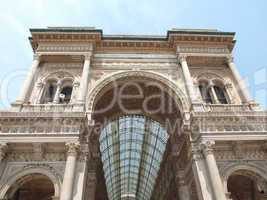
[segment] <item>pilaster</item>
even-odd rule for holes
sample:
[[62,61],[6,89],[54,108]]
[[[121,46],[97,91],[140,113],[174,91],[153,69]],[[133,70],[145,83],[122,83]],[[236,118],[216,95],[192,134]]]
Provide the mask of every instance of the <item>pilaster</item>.
[[80,92],[78,98],[78,103],[84,104],[85,102],[86,95],[88,87],[90,74],[90,65],[92,53],[91,52],[85,55],[84,56],[84,63],[82,75],[80,83]]
[[227,63],[234,77],[238,87],[239,93],[241,94],[242,100],[245,103],[252,103],[252,100],[246,85],[244,81],[241,77],[238,71],[234,62],[234,58],[231,56],[226,57]]
[[205,163],[203,155],[201,151],[201,148],[196,144],[192,144],[192,168],[196,185],[197,191],[198,196],[199,200],[214,200],[212,192],[212,187],[211,187],[209,179],[208,174]]
[[38,54],[34,54],[33,59],[32,65],[30,70],[28,74],[21,90],[21,92],[16,102],[16,104],[23,104],[28,99],[30,90],[33,84],[34,79],[36,75],[38,67],[40,63],[40,55]]
[[213,147],[215,144],[215,142],[213,141],[205,141],[207,142],[202,142],[201,145],[202,150],[205,157],[207,169],[209,174],[210,179],[214,194],[216,200],[226,200],[226,198],[223,187],[217,164],[213,153]]
[[67,158],[64,176],[60,200],[73,200],[73,186],[75,178],[75,174],[77,157],[80,147],[80,146],[79,142],[68,142],[70,143],[66,143],[67,153]]

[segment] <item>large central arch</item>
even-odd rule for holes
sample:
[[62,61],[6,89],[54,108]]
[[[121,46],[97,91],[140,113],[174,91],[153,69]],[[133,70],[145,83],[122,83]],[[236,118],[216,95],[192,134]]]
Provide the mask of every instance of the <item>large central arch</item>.
[[[92,87],[87,98],[87,105],[86,110],[94,124],[100,124],[100,128],[97,128],[97,134],[93,134],[93,141],[101,155],[102,167],[97,167],[103,169],[102,175],[97,177],[106,180],[97,185],[99,189],[105,183],[107,193],[106,197],[96,197],[99,199],[107,199],[109,195],[109,200],[125,199],[129,200],[144,199],[150,199],[159,181],[159,174],[164,175],[160,171],[164,162],[170,153],[173,140],[177,139],[180,132],[182,115],[189,110],[188,100],[182,89],[183,87],[161,74],[148,71],[141,71],[125,71],[113,73],[98,80]],[[139,87],[142,94],[142,99],[126,99],[123,103],[133,110],[134,113],[123,110],[118,103],[122,90],[131,97],[139,94]],[[156,152],[158,147],[153,143],[159,138],[164,139],[162,150],[160,154],[147,156],[150,152]],[[153,110],[158,107],[162,107],[164,110],[159,110],[155,113],[148,111],[142,107],[144,102],[151,102],[145,105]],[[150,170],[145,169],[146,167],[150,169],[154,162],[158,162],[157,168],[151,176]],[[165,131],[159,131],[140,127],[147,127],[153,125]],[[124,131],[121,129],[124,125],[126,119],[134,124],[127,126]],[[127,154],[131,157],[124,157],[124,151],[131,151]],[[127,150],[121,146],[125,144],[131,147]],[[139,135],[141,139],[133,139],[135,134]],[[123,185],[124,182],[128,184],[127,189]],[[131,178],[130,174],[134,174],[135,178]],[[136,159],[130,159],[133,154]],[[124,173],[127,167],[129,173]],[[136,108],[143,108],[135,112]],[[142,147],[137,148],[140,142]],[[153,181],[147,184],[146,180]],[[114,165],[119,170],[113,169]],[[157,100],[156,95],[161,96]],[[97,194],[103,192],[97,190]],[[136,122],[139,128],[135,127]],[[116,174],[111,174],[116,170]],[[125,178],[125,174],[130,176]],[[162,99],[164,104],[160,103]],[[124,166],[126,162],[128,166]],[[112,103],[115,99],[115,104]],[[176,124],[177,120],[180,123]],[[102,109],[107,107],[109,109]],[[162,135],[163,132],[167,133]]]
[[137,70],[133,70],[131,71],[124,71],[112,73],[100,79],[96,82],[94,87],[89,91],[87,98],[87,105],[86,109],[88,113],[92,113],[94,109],[95,104],[97,100],[97,97],[102,90],[108,85],[113,82],[123,78],[130,77],[135,77],[154,80],[159,83],[165,86],[167,91],[171,92],[175,95],[174,99],[178,106],[181,113],[185,112],[189,110],[189,101],[187,96],[183,91],[182,87],[173,81],[172,81],[167,77],[161,74],[149,71]]

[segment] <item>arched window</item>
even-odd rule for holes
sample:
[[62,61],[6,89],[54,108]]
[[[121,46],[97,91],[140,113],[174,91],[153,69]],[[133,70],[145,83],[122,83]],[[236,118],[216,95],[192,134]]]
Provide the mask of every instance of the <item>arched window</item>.
[[201,83],[200,81],[199,87],[200,93],[202,97],[202,100],[206,103],[212,104],[213,103],[210,89],[208,86],[208,83],[203,81]]
[[52,103],[54,99],[57,87],[57,81],[55,80],[50,80],[52,81],[48,81],[46,85],[45,86],[45,87],[42,98],[41,103],[45,103],[44,104],[48,103]]
[[214,87],[213,85],[215,93],[218,101],[220,102],[218,103],[224,104],[228,104],[227,97],[226,98],[226,93],[225,89],[219,86],[215,85]]
[[63,87],[60,93],[59,98],[59,102],[62,103],[68,103],[70,102],[73,88],[72,86],[67,86]]
[[6,197],[5,199],[16,200],[37,200],[35,199],[42,200],[52,200],[54,196],[55,192],[54,186],[52,182],[47,176],[40,174],[30,174],[21,178],[15,183],[11,186],[7,192]]
[[266,188],[266,181],[261,177],[260,177],[252,172],[245,170],[239,170],[235,172],[228,178],[227,185],[227,187],[230,194],[231,199],[234,200],[244,200],[242,199],[257,200],[264,199],[266,196],[265,192]]
[[201,80],[200,82],[199,80],[199,89],[203,102],[209,104],[228,104],[229,102],[228,94],[227,93],[224,86],[220,81],[214,80],[213,80],[209,82],[205,80]]

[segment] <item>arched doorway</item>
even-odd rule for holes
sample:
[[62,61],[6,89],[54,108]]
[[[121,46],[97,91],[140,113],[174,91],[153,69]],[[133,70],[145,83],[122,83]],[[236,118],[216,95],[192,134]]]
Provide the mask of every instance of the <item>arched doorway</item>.
[[[95,128],[90,140],[99,145],[101,165],[97,169],[102,169],[102,175],[98,175],[96,194],[96,199],[107,199],[111,200],[122,199],[126,200],[143,199],[151,199],[153,193],[157,184],[162,184],[159,180],[165,178],[158,175],[162,174],[163,177],[165,173],[159,173],[163,164],[162,160],[171,160],[166,158],[172,151],[171,145],[179,140],[181,132],[182,110],[179,108],[183,107],[177,93],[166,84],[160,81],[149,77],[137,76],[135,74],[132,76],[121,76],[117,79],[111,81],[100,89],[95,96],[91,112],[91,116],[95,123]],[[175,188],[178,188],[172,174],[172,180],[169,180]],[[170,190],[172,197],[178,199],[178,195]],[[170,196],[167,191],[163,199],[167,199]],[[103,188],[103,183],[106,187],[104,192]],[[169,173],[175,173],[174,169]],[[172,165],[171,161],[167,164]],[[89,104],[89,110],[91,109]]]
[[251,171],[245,170],[237,170],[229,176],[227,183],[227,186],[230,197],[233,200],[261,200],[264,196],[266,199],[266,183],[264,179],[257,174]]
[[12,200],[37,200],[35,199],[42,200],[52,200],[54,196],[55,191],[54,190],[54,185],[52,181],[46,176],[42,174],[35,173],[33,174],[27,175],[22,177],[15,182],[9,189],[6,195],[6,198]]

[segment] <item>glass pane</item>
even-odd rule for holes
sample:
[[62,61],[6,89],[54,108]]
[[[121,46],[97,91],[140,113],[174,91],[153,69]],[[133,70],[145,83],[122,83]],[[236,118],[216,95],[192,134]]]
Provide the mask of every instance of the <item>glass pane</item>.
[[222,104],[227,104],[227,99],[226,98],[224,89],[221,88],[217,86],[214,86],[214,88],[218,101]]
[[152,193],[165,149],[168,138],[168,135],[166,131],[159,123],[141,115],[129,115],[127,116],[123,116],[107,124],[105,128],[102,130],[99,141],[100,143],[101,158],[103,163],[103,167],[109,199],[113,200],[120,199],[142,199],[147,200],[151,198]]

